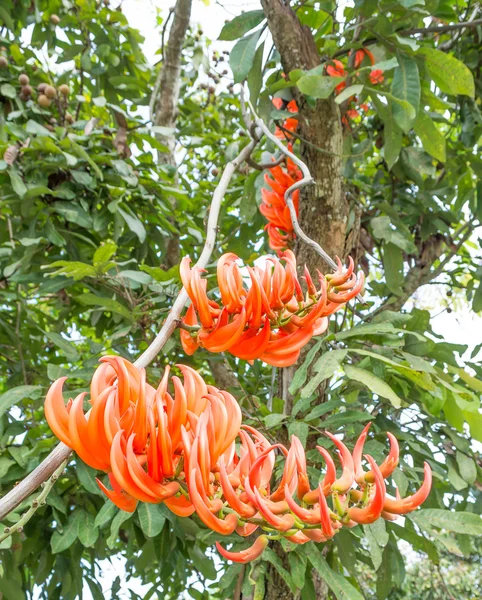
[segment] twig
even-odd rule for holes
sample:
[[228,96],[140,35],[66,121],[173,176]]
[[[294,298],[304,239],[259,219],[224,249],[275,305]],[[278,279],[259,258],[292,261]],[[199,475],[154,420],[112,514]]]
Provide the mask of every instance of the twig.
[[28,511],[24,513],[17,523],[11,527],[5,527],[3,534],[0,535],[0,543],[16,532],[21,533],[25,525],[30,519],[39,507],[45,504],[45,501],[50,491],[61,474],[64,470],[67,464],[67,460],[62,462],[62,463],[51,476],[49,480],[46,482],[42,491],[33,501]]
[[[60,442],[54,449],[34,471],[25,477],[22,481],[0,500],[0,521],[7,515],[55,472],[64,461],[68,459],[72,451],[68,446]],[[207,266],[215,246],[217,227],[221,204],[230,182],[236,170],[250,155],[257,143],[257,139],[252,139],[242,150],[235,159],[227,164],[218,185],[213,194],[207,227],[207,232],[205,244],[196,265],[202,268]],[[138,368],[145,367],[151,363],[177,327],[181,312],[188,299],[187,291],[182,288],[157,336],[146,350],[134,363]]]
[[274,161],[270,163],[258,163],[253,160],[254,159],[249,158],[246,160],[247,164],[253,168],[254,168],[261,171],[263,170],[270,169],[279,165],[284,162],[285,162],[286,158],[286,156],[282,155],[281,157]]
[[[296,182],[285,191],[285,200],[289,210],[294,229],[298,237],[315,250],[332,269],[336,271],[339,267],[336,263],[317,242],[306,235],[299,224],[295,208],[292,200],[292,196],[295,191],[314,183],[313,178],[306,164],[301,160],[278,140],[271,132],[262,119],[258,117],[250,101],[247,101],[254,117],[254,123],[278,148],[283,154],[291,159],[301,170],[303,175],[302,179]],[[356,297],[361,303],[366,303],[360,293]]]

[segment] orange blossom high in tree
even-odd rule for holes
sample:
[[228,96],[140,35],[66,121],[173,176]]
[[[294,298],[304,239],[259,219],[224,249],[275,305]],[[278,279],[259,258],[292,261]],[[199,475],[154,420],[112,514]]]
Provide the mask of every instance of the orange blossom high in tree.
[[[272,444],[256,429],[242,424],[240,407],[231,394],[206,384],[200,375],[189,366],[177,365],[184,378],[172,376],[168,367],[156,389],[146,382],[146,372],[118,356],[105,356],[92,379],[90,391],[91,409],[87,419],[83,409],[84,393],[65,404],[61,393],[65,378],[58,379],[51,387],[45,400],[45,413],[52,431],[92,468],[107,472],[112,490],[97,480],[103,492],[122,510],[133,512],[138,502],[163,503],[178,516],[187,517],[195,513],[207,527],[223,535],[236,533],[246,537],[258,530],[263,531],[250,548],[237,552],[227,551],[218,543],[218,549],[227,559],[245,563],[258,557],[271,539],[282,537],[296,544],[328,541],[343,527],[372,523],[381,518],[392,520],[417,508],[428,496],[431,486],[431,469],[425,462],[424,482],[416,493],[404,499],[387,497],[384,479],[390,476],[398,464],[399,450],[396,438],[389,433],[390,452],[380,466],[369,455],[365,455],[369,470],[364,472],[362,462],[364,445],[370,425],[365,426],[351,454],[342,441],[330,433],[326,434],[337,449],[341,470],[338,477],[336,465],[329,451],[321,446],[317,447],[326,464],[323,478],[312,487],[309,478],[304,448],[297,436],[292,436],[289,449],[281,444]],[[273,477],[275,463],[279,458],[284,462],[281,478],[275,484]]]

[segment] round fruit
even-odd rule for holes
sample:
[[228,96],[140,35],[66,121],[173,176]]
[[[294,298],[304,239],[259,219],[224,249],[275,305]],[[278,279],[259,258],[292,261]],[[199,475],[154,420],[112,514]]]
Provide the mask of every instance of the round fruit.
[[44,94],[40,94],[38,98],[38,104],[43,108],[48,108],[51,104],[51,100]]
[[67,112],[65,115],[65,121],[70,124],[74,123],[75,119],[74,119],[73,115]]
[[61,84],[58,89],[61,94],[66,97],[69,96],[70,92],[70,89],[68,85],[64,84]]
[[50,20],[52,24],[57,25],[60,23],[60,19],[58,15],[54,14],[53,13],[50,17]]
[[47,85],[46,83],[40,83],[37,88],[39,92],[43,94]]
[[53,86],[47,85],[46,86],[44,90],[44,94],[49,98],[52,99],[57,97],[57,93],[55,88]]
[[29,96],[33,93],[33,89],[29,84],[22,86],[21,91],[24,96]]
[[3,56],[0,56],[0,69],[3,69],[8,68],[9,62],[8,64],[8,60]]
[[29,83],[29,78],[26,74],[22,73],[19,77],[18,82],[23,86],[27,86]]

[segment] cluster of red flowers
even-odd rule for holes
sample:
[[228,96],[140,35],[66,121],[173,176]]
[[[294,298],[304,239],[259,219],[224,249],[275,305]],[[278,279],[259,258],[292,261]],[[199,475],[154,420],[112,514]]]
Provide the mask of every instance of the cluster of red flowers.
[[[279,165],[270,169],[270,175],[265,173],[265,180],[271,189],[262,188],[261,192],[262,202],[260,206],[260,211],[268,221],[268,223],[265,228],[268,233],[270,248],[277,251],[286,249],[294,237],[293,226],[290,212],[285,200],[285,194],[287,189],[302,178],[301,170],[288,158],[286,162],[286,169]],[[293,194],[292,198],[297,216],[299,209],[299,192],[297,189]]]
[[[331,64],[326,67],[327,74],[332,77],[347,77],[348,74],[342,62],[336,59],[333,59]],[[366,48],[358,49],[355,54],[354,67],[359,68],[365,57],[369,58],[371,65],[375,65],[375,59],[371,51]],[[379,69],[374,69],[369,74],[369,78],[372,84],[376,85],[384,81],[383,71]],[[346,115],[351,118],[356,118],[360,113],[354,108],[350,108],[346,111]],[[346,87],[346,81],[342,81],[335,88],[336,92],[339,93]],[[361,104],[360,108],[365,111],[369,109],[367,104]],[[348,100],[350,101],[356,101],[356,97],[354,96]]]
[[191,304],[183,320],[183,324],[194,329],[181,329],[181,342],[186,353],[192,355],[200,345],[211,352],[227,351],[239,358],[250,361],[260,359],[273,366],[283,367],[295,364],[302,348],[313,336],[323,333],[328,325],[328,317],[360,292],[364,282],[363,274],[355,275],[352,259],[345,271],[339,259],[337,272],[325,276],[318,272],[319,284],[318,290],[307,269],[304,276],[307,286],[307,293],[303,293],[297,274],[296,258],[291,250],[285,250],[279,258],[267,256],[264,266],[247,267],[251,284],[247,289],[240,268],[236,262],[239,258],[233,253],[224,254],[217,263],[217,276],[221,305],[207,296],[207,280],[200,277],[203,270],[197,267],[190,268],[190,257],[183,258],[180,269],[181,280],[191,300]]
[[[341,527],[372,523],[379,518],[392,519],[412,511],[426,499],[431,487],[431,469],[426,463],[424,482],[414,495],[404,499],[387,498],[384,479],[390,475],[398,464],[399,451],[395,436],[388,434],[391,448],[388,456],[379,467],[370,456],[365,456],[371,470],[365,473],[362,467],[363,448],[369,426],[365,427],[352,453],[337,437],[326,433],[338,450],[342,473],[339,478],[332,456],[324,447],[317,447],[327,465],[323,480],[312,489],[308,478],[305,452],[300,440],[293,435],[290,449],[280,444],[272,444],[256,429],[241,424],[241,410],[232,395],[206,384],[200,375],[190,367],[179,365],[184,381],[175,376],[170,378],[168,367],[157,389],[146,383],[146,373],[123,358],[106,355],[92,380],[90,399],[92,407],[87,419],[83,409],[84,393],[64,404],[62,389],[65,378],[58,379],[51,387],[45,400],[45,413],[50,426],[59,439],[75,451],[81,459],[93,468],[108,472],[112,490],[97,480],[103,492],[122,510],[133,512],[138,502],[163,503],[175,514],[186,517],[196,513],[206,526],[223,535],[237,533],[244,537],[259,529],[299,544],[312,540],[322,542],[332,538]],[[260,556],[270,537],[262,534],[249,549],[231,553],[217,544],[220,553],[234,561],[247,562]],[[271,486],[277,450],[285,464],[279,484]],[[170,379],[174,390],[173,396],[169,390]],[[326,500],[331,496],[331,508]]]

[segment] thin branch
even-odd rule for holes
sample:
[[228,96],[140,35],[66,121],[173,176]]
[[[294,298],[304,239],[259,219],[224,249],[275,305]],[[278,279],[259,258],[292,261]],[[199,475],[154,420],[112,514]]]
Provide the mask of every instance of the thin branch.
[[[301,170],[303,175],[302,179],[296,182],[285,191],[285,200],[290,212],[291,218],[296,235],[317,252],[320,256],[335,272],[339,268],[336,263],[317,242],[306,235],[300,226],[292,198],[294,192],[306,186],[315,183],[306,164],[293,153],[273,135],[262,119],[258,117],[250,101],[247,101],[254,117],[254,123],[278,148],[283,154],[291,159]],[[361,303],[366,303],[360,293],[356,297]]]
[[51,476],[49,480],[46,482],[42,491],[33,501],[30,507],[14,525],[10,527],[5,527],[3,534],[0,535],[0,543],[16,532],[21,533],[24,527],[39,507],[44,505],[47,497],[50,491],[59,477],[62,473],[67,465],[67,459],[61,463],[61,464]]
[[270,169],[279,165],[284,162],[285,162],[286,158],[286,156],[282,155],[281,157],[274,161],[269,163],[258,163],[253,160],[254,159],[248,158],[246,161],[248,165],[257,170],[263,171],[262,170]]
[[[400,30],[393,32],[396,34],[405,37],[416,34],[440,34],[455,30],[463,30],[467,28],[473,28],[482,25],[482,19],[476,19],[447,25],[427,27],[425,28],[416,28],[405,30]],[[352,48],[344,48],[346,49],[341,49],[334,54],[331,58],[337,58],[345,55],[351,52]],[[378,42],[378,38],[369,38],[362,41],[363,46],[366,46],[374,44]],[[440,46],[441,51],[448,49],[445,43]]]
[[[0,521],[33,492],[56,471],[63,462],[68,459],[72,451],[68,446],[60,442],[41,464],[0,500]],[[234,173],[252,152],[257,143],[257,139],[252,139],[242,150],[235,159],[227,164],[218,185],[213,194],[207,227],[207,233],[204,246],[196,265],[202,268],[206,267],[212,255],[215,245],[219,215],[222,202]],[[148,366],[154,359],[165,344],[176,328],[182,311],[188,299],[187,291],[182,288],[157,336],[146,350],[133,364],[139,368]]]

